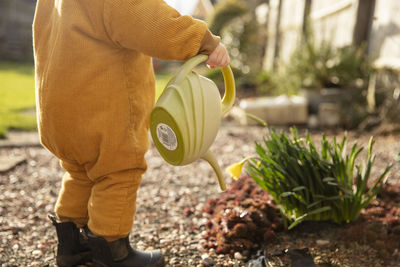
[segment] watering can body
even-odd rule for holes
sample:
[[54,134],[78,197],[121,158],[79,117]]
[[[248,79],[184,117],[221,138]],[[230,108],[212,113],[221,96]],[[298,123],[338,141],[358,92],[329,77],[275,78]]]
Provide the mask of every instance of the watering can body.
[[225,190],[225,184],[221,170],[214,155],[209,149],[216,137],[221,122],[221,118],[232,107],[235,97],[235,89],[232,71],[229,66],[222,70],[225,82],[225,94],[222,101],[217,87],[213,81],[194,72],[193,68],[208,58],[204,55],[198,55],[185,63],[167,85],[163,92],[157,101],[150,117],[150,130],[154,144],[164,159],[172,165],[180,166],[189,164],[200,158],[208,161],[213,168],[217,175],[221,189]]

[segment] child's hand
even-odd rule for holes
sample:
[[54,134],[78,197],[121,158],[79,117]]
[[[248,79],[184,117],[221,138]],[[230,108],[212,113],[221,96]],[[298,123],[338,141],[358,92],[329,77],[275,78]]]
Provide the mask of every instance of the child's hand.
[[230,62],[230,58],[228,52],[225,47],[221,42],[216,48],[209,56],[208,60],[206,62],[210,69],[214,69],[216,67],[220,67],[222,68],[228,66],[228,65]]

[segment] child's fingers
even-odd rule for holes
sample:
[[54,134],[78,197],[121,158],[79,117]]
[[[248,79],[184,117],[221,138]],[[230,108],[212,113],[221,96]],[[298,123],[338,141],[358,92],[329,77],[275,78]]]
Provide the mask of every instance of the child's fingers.
[[229,59],[229,55],[228,57],[225,53],[225,55],[221,55],[218,59],[218,62],[217,60],[216,65],[222,68],[228,66],[230,61]]
[[210,69],[214,69],[215,67],[216,66],[212,66],[208,64],[207,63],[207,67]]
[[225,54],[221,51],[222,52],[218,53],[217,61],[220,66],[222,67],[224,60]]
[[212,53],[209,57],[207,61],[205,62],[208,64],[213,66],[217,64],[217,55],[218,57],[217,53]]
[[229,60],[227,56],[222,53],[219,53],[215,55],[214,56],[209,58],[206,62],[207,64],[211,66],[224,67],[228,65],[229,64]]
[[229,64],[230,60],[228,53],[224,45],[220,44],[210,55],[206,63],[209,67],[210,68],[212,69],[216,67],[225,67]]
[[230,61],[229,55],[227,53],[224,57],[221,65],[223,66],[221,67],[225,67],[229,65]]

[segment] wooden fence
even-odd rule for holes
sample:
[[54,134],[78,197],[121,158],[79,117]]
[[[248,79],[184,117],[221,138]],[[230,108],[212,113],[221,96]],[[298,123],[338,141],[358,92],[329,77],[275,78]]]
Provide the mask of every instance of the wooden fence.
[[276,69],[281,65],[287,62],[291,54],[303,37],[307,27],[306,20],[309,19],[313,28],[313,34],[317,41],[322,40],[330,41],[334,46],[342,46],[352,44],[359,45],[363,43],[367,43],[369,56],[373,58],[378,67],[400,68],[400,1],[396,0],[269,0],[269,20],[267,24],[268,40],[264,61],[264,69]]

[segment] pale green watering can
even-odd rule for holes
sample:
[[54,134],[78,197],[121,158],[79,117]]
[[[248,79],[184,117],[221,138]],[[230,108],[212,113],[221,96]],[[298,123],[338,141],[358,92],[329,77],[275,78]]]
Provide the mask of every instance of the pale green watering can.
[[157,101],[151,114],[150,123],[150,131],[155,145],[163,158],[172,165],[179,166],[186,165],[200,158],[207,160],[216,173],[221,190],[225,190],[226,186],[221,169],[214,155],[209,149],[211,145],[214,141],[220,126],[222,116],[226,114],[234,104],[235,96],[235,86],[233,74],[231,68],[228,66],[222,69],[225,85],[225,94],[222,101],[217,87],[213,81],[194,72],[193,68],[199,64],[207,60],[207,55],[199,55],[190,59],[179,69],[177,73],[169,82],[161,95]]

